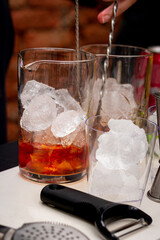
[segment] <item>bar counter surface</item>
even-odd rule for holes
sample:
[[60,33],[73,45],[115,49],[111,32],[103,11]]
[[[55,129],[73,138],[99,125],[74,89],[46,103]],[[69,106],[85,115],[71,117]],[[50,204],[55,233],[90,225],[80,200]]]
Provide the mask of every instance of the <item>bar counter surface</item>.
[[[46,184],[33,182],[24,178],[19,174],[18,161],[18,146],[17,142],[9,143],[8,144],[0,145],[0,213],[0,224],[14,228],[19,228],[25,223],[45,221],[43,222],[53,222],[65,224],[69,225],[76,228],[87,236],[91,240],[100,240],[101,238],[96,228],[91,224],[81,219],[70,214],[68,214],[55,208],[50,207],[42,203],[40,199],[40,193],[43,188]],[[160,203],[153,202],[146,197],[146,193],[150,187],[150,182],[149,180],[140,209],[144,211],[152,217],[153,221],[151,225],[133,233],[121,239],[130,240],[160,240]],[[87,184],[86,177],[80,181],[73,183],[66,184],[66,186],[82,191],[87,192]]]

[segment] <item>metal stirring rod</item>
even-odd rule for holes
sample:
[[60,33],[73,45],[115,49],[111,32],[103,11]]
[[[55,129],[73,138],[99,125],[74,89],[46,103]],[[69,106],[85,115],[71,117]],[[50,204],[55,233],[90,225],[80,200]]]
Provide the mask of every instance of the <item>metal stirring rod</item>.
[[76,20],[75,24],[75,28],[76,42],[76,57],[78,61],[79,57],[79,0],[75,0],[75,22]]
[[[76,60],[80,60],[79,44],[79,0],[75,0],[75,32],[76,48]],[[81,88],[80,73],[80,65],[77,61],[76,72],[77,84],[78,92],[78,96],[81,104],[81,95],[82,97]]]
[[106,60],[104,62],[104,74],[102,76],[102,85],[100,91],[100,98],[97,111],[96,114],[96,115],[100,115],[101,106],[102,104],[102,100],[104,92],[105,83],[107,78],[107,73],[109,66],[109,57],[111,50],[112,43],[113,39],[115,26],[117,10],[118,10],[118,1],[114,1],[113,14],[113,16],[111,20],[111,30],[109,34],[109,42],[107,48]]

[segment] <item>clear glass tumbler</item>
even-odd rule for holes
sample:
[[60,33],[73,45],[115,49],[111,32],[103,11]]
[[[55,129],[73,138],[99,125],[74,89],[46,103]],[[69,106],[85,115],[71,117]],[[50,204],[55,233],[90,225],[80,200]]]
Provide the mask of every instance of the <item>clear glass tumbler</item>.
[[46,182],[59,183],[75,181],[80,179],[87,173],[88,167],[88,149],[85,132],[85,120],[88,115],[91,100],[94,75],[95,55],[80,51],[77,59],[76,50],[59,48],[36,48],[34,49],[28,49],[20,51],[18,55],[18,93],[19,115],[19,165],[21,174],[29,179],[40,182]]
[[158,129],[156,124],[146,119],[137,117],[131,120],[127,119],[118,118],[114,116],[100,115],[91,117],[86,120],[86,125],[88,129],[89,155],[88,189],[89,193],[113,202],[129,203],[135,206],[140,206],[142,200],[149,174],[151,168],[151,164],[155,143],[156,136]]
[[[94,111],[91,115],[106,114],[113,114],[117,113],[123,117],[129,117],[135,115],[135,116],[146,117],[147,115],[151,75],[153,58],[153,54],[147,49],[132,46],[120,45],[112,45],[108,63],[109,63],[108,70],[106,66],[107,45],[103,44],[89,44],[81,47],[81,49],[91,53],[95,54],[97,59],[96,68],[96,80],[93,89]],[[101,107],[100,111],[97,111],[101,96],[102,96]]]
[[[151,182],[153,182],[155,176],[159,166],[160,152],[159,140],[159,136],[158,136],[159,134],[157,133],[157,136],[155,146],[153,158],[151,170]],[[148,110],[148,119],[153,122],[157,124],[157,112],[156,105],[153,105],[149,107]]]

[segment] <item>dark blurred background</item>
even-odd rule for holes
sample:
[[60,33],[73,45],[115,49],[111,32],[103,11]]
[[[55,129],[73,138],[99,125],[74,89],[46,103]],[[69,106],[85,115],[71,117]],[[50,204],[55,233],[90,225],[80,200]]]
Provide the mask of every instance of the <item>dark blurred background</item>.
[[[14,29],[14,46],[7,73],[5,82],[6,90],[7,127],[7,142],[15,141],[18,137],[18,117],[17,94],[17,52],[23,49],[35,47],[60,47],[75,48],[75,1],[73,0],[9,0],[9,6]],[[119,43],[145,47],[152,45],[160,45],[160,40],[158,26],[159,9],[160,1],[153,0],[153,4],[148,0],[138,0],[136,4],[133,6],[116,20],[116,24],[114,42]],[[100,0],[79,0],[80,5],[79,10],[80,32],[80,46],[91,43],[108,43],[108,36],[110,29],[110,23],[101,25],[97,20],[97,15],[99,11],[105,8],[108,4]]]

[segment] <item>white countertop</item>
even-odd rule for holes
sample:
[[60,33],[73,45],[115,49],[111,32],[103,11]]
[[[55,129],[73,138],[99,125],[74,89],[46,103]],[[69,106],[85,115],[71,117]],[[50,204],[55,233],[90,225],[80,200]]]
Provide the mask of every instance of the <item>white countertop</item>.
[[[94,240],[99,240],[101,239],[97,230],[94,226],[89,223],[74,216],[61,211],[55,208],[49,207],[41,202],[40,197],[40,193],[42,189],[46,184],[32,182],[20,176],[18,167],[17,167],[1,172],[0,173],[0,224],[12,227],[17,228],[21,227],[24,223],[44,221],[58,222],[62,223],[67,224],[76,228],[88,236],[89,239]],[[160,203],[153,202],[147,198],[145,193],[145,195],[140,208],[152,217],[153,223],[149,226],[133,233],[133,234],[126,237],[123,239],[130,240],[160,240]],[[86,192],[86,178],[78,182],[67,184],[67,186]],[[146,190],[146,192],[149,188],[149,185]]]

